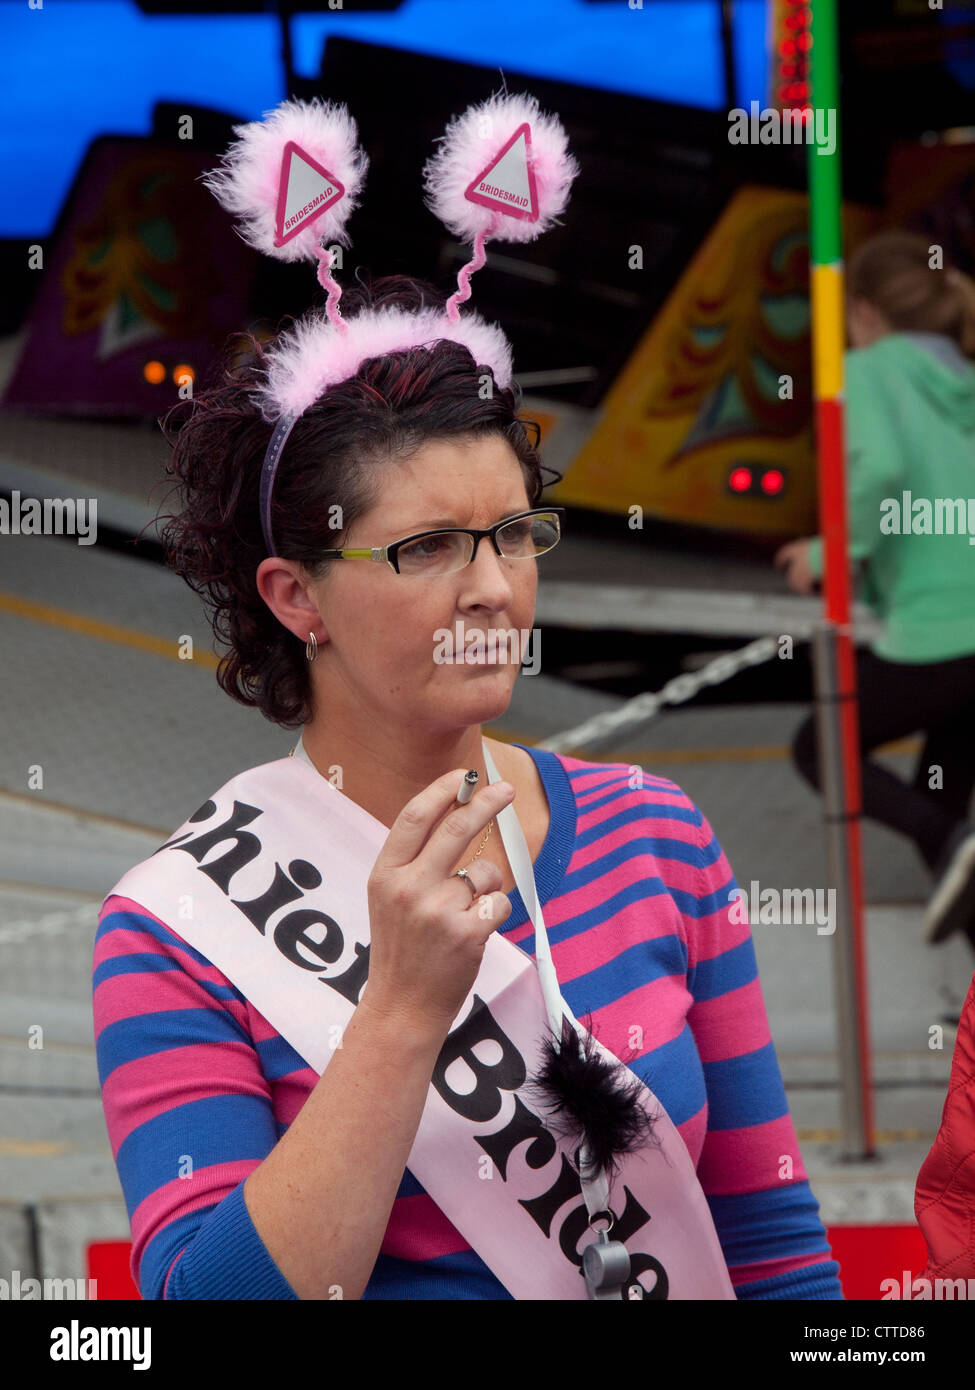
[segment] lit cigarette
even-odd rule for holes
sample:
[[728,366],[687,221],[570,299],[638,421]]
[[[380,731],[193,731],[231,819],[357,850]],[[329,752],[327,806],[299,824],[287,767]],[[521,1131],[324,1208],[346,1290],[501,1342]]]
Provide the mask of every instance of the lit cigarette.
[[467,803],[471,798],[475,790],[479,779],[479,775],[477,771],[473,769],[466,773],[457,796],[457,803],[462,805]]

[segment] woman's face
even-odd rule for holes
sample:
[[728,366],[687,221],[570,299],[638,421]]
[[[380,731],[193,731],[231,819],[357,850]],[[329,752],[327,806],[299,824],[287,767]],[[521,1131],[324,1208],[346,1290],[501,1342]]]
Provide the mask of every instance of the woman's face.
[[[389,565],[356,558],[336,560],[328,574],[309,589],[326,632],[319,659],[311,666],[315,711],[327,709],[329,724],[364,714],[389,726],[446,730],[489,722],[506,711],[519,670],[519,645],[497,642],[501,660],[457,663],[443,661],[446,631],[458,655],[480,629],[491,652],[489,632],[528,630],[532,627],[537,587],[537,560],[499,557],[487,537],[482,539],[468,567],[441,575],[396,574]],[[381,546],[424,530],[447,526],[483,528],[531,507],[517,455],[500,435],[427,442],[410,460],[385,464],[379,502],[355,522],[343,542],[344,547]]]

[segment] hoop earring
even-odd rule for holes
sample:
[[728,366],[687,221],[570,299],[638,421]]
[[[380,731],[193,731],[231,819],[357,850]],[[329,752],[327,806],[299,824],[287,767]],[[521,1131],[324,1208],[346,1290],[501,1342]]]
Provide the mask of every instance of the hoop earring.
[[306,657],[309,662],[313,662],[317,656],[318,648],[317,640],[314,633],[310,633],[306,645]]

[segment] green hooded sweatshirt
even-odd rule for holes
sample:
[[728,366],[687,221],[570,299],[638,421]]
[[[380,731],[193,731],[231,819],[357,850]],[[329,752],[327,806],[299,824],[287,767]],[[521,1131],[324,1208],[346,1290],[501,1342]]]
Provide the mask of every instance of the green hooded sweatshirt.
[[[845,415],[850,554],[863,565],[859,595],[886,625],[874,648],[879,656],[894,662],[929,663],[975,654],[975,368],[947,336],[895,332],[866,347],[845,354]],[[810,545],[809,562],[816,578],[822,575],[822,540],[817,536]]]

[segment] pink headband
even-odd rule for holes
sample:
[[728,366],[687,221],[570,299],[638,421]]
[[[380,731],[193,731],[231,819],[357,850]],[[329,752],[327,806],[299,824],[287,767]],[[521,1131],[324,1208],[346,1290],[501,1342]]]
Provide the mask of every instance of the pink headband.
[[366,309],[347,321],[338,310],[342,290],[330,273],[335,258],[326,241],[350,245],[344,223],[356,205],[369,160],[356,143],[357,127],[345,107],[322,101],[286,101],[260,121],[234,128],[238,140],[224,155],[222,165],[202,180],[226,209],[238,217],[237,233],[254,248],[282,260],[315,259],[319,282],[327,292],[326,311],[309,313],[269,348],[266,375],[256,397],[265,420],[276,423],[262,467],[260,509],[267,554],[275,556],[270,521],[271,490],[284,446],[296,420],[330,387],[352,378],[366,359],[446,340],[467,346],[476,364],[489,366],[500,389],[512,384],[512,350],[503,330],[471,311],[461,316],[458,307],[470,297],[469,276],[484,265],[487,239],[529,242],[554,223],[567,204],[570,186],[578,171],[558,117],[540,113],[535,97],[493,95],[453,119],[424,170],[428,206],[454,235],[473,244],[473,256],[458,274],[458,288],[443,308],[413,312],[391,307]]

